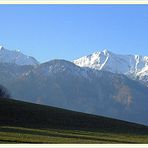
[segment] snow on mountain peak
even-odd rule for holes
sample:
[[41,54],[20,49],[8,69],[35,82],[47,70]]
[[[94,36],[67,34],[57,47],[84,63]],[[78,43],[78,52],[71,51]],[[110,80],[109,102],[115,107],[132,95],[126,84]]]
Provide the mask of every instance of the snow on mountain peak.
[[103,66],[107,61],[109,57],[110,55],[111,57],[111,52],[106,49],[100,52],[101,51],[98,51],[93,53],[87,56],[81,57],[80,59],[74,60],[74,63],[79,66],[82,67],[87,67],[101,70]]
[[85,56],[73,61],[75,64],[81,67],[87,67],[99,70],[103,70],[108,71],[115,73],[130,75],[135,76],[133,77],[139,76],[148,77],[148,56],[132,55],[123,55],[115,54],[111,52],[106,49],[100,52],[101,51],[98,51],[93,53],[88,56]]
[[111,52],[106,49],[105,48],[102,52],[105,54],[103,55],[107,55]]
[[5,49],[4,48],[3,46],[0,46],[0,51]]
[[27,56],[20,52],[20,50],[16,50],[12,51],[4,48],[5,47],[0,46],[0,63],[8,63],[20,65],[35,65],[39,63],[35,58],[28,56]]

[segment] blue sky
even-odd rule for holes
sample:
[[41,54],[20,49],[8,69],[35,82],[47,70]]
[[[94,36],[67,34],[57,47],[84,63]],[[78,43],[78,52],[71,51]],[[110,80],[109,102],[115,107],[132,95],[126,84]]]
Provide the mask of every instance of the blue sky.
[[25,54],[33,56],[41,62],[44,62],[53,59],[60,59],[73,60],[82,56],[87,55],[95,51],[106,49],[116,53],[125,54],[135,54],[148,55],[148,5],[0,5],[0,44],[9,49],[15,50],[19,49]]

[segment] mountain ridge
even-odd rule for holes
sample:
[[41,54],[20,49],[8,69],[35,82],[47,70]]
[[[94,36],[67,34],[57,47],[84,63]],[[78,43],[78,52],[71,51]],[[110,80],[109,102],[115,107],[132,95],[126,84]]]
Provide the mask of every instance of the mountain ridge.
[[105,49],[106,50],[95,52],[87,56],[84,56],[73,61],[75,64],[81,67],[88,67],[93,69],[109,71],[115,73],[127,75],[129,77],[133,79],[138,79],[143,82],[147,82],[148,80],[148,56],[134,55],[126,55],[116,54]]
[[[148,56],[134,55],[130,54],[128,55],[116,54],[106,49],[102,50],[104,51],[97,51],[87,56],[84,56],[77,59],[73,61],[72,62],[78,66],[83,67],[88,67],[93,69],[109,71],[115,73],[127,75],[129,77],[135,80],[135,79],[139,79],[142,82],[147,83],[148,79]],[[3,46],[0,46],[0,63],[7,63],[19,65],[36,65],[43,64],[43,63],[39,63],[34,57],[32,57],[25,55],[18,50],[11,50],[13,51],[4,48]],[[43,62],[46,63],[48,62]]]
[[40,63],[33,57],[25,55],[23,53],[22,54],[20,50],[10,50],[6,49],[2,46],[0,46],[0,63],[11,63],[19,65],[36,65]]

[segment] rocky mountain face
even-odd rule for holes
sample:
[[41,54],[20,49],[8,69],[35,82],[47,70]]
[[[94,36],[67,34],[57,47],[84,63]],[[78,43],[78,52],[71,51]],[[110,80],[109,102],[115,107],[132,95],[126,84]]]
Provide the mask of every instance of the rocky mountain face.
[[87,67],[99,70],[103,70],[108,71],[119,74],[124,74],[133,79],[135,79],[139,80],[144,83],[148,85],[148,56],[132,55],[121,55],[115,54],[107,50],[103,50],[105,51],[99,51],[91,54],[87,56],[85,56],[73,61],[75,64],[81,67]]
[[105,70],[94,68],[87,66],[80,67],[71,62],[63,60],[53,60],[48,62],[40,64],[34,64],[24,65],[13,63],[0,62],[0,84],[1,84],[8,88],[11,93],[12,98],[36,103],[65,108],[67,109],[89,113],[93,114],[106,116],[129,121],[134,122],[140,123],[148,125],[148,99],[147,95],[148,91],[148,87],[136,80],[133,80],[126,76],[126,74],[122,74]]

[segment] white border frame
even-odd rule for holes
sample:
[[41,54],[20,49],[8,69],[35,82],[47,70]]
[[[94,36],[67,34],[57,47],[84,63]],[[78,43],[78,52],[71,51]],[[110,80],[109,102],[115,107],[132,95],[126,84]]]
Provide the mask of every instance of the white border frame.
[[148,4],[148,0],[0,0],[0,4]]

